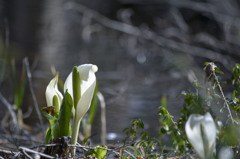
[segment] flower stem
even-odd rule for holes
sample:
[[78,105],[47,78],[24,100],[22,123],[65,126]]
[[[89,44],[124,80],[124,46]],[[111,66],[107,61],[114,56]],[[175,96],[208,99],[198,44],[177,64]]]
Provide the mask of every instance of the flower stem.
[[[81,118],[78,122],[76,119],[77,118],[74,118],[73,125],[72,135],[71,144],[76,145],[78,137],[79,131],[81,120]],[[73,158],[75,156],[76,148],[77,147],[72,147],[71,151],[72,155]]]

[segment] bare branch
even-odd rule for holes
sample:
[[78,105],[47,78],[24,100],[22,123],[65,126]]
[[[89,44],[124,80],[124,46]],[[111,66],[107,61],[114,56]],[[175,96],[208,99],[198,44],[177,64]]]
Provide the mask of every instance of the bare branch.
[[32,159],[34,159],[29,155],[28,155],[26,151],[23,149],[21,149],[21,152],[27,157],[25,158]]
[[35,154],[42,156],[48,159],[54,159],[55,157],[49,155],[43,154],[45,153],[41,153],[37,151],[35,151],[25,147],[19,147],[19,150],[22,151],[23,151]]
[[17,152],[8,150],[0,149],[0,153],[8,155],[13,155],[17,154]]

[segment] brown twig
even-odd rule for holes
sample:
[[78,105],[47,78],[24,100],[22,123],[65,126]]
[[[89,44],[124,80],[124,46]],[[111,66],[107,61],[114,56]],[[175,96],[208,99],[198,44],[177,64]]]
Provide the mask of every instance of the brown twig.
[[19,147],[19,149],[21,152],[25,151],[23,152],[27,152],[39,155],[48,159],[54,159],[55,157],[48,155],[45,154],[37,151],[35,151],[25,147]]
[[14,155],[18,152],[8,150],[0,149],[0,153],[8,155]]
[[19,150],[24,154],[25,157],[29,159],[34,159],[29,155],[28,155],[26,151],[23,149]]
[[15,159],[22,153],[20,152],[16,152],[14,156],[13,155],[13,159]]

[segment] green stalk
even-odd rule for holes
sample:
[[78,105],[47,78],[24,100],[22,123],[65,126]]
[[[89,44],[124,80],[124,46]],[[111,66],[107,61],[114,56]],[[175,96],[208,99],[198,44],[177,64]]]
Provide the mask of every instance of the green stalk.
[[[81,120],[81,118],[78,122],[76,119],[76,113],[75,116],[73,123],[72,135],[71,144],[76,145],[78,137],[79,131]],[[73,158],[75,156],[76,148],[77,147],[72,147],[71,151],[72,155]]]
[[59,106],[60,108],[59,104],[58,99],[56,95],[54,95],[53,100],[53,105],[55,109],[55,112],[59,113]]
[[72,73],[72,77],[73,91],[73,98],[75,111],[77,106],[79,100],[81,97],[81,86],[80,81],[81,83],[80,78],[80,74],[77,66],[76,65],[73,69]]

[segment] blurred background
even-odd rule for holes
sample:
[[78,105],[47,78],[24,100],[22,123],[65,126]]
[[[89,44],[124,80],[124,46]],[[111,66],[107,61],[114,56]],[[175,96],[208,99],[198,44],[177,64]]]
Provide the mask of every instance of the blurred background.
[[[39,1],[35,0],[0,0],[0,91],[9,102],[13,103],[13,87],[9,59],[15,59],[17,71],[17,77],[20,78],[23,57],[28,57],[32,69],[33,83],[33,88],[36,94],[38,105],[42,107],[46,106],[45,97],[45,90],[48,83],[54,76],[51,71],[52,66],[59,72],[60,78],[64,81],[74,66],[86,63],[92,63],[97,65],[99,69],[97,76],[100,90],[106,99],[107,136],[108,142],[121,140],[124,136],[123,129],[129,126],[131,119],[141,118],[150,134],[154,136],[158,135],[158,108],[161,104],[161,97],[166,95],[169,110],[176,118],[179,114],[183,103],[183,98],[177,98],[181,91],[191,89],[191,83],[196,80],[203,83],[204,75],[202,70],[204,62],[216,61],[217,66],[224,72],[223,80],[229,81],[232,66],[240,60],[240,1],[236,0],[128,0],[43,0]],[[100,142],[100,132],[101,124],[99,107],[94,123],[92,133],[94,142]],[[28,86],[23,101],[23,113],[27,113],[34,104]],[[30,116],[23,121],[30,126],[35,125],[38,119],[34,109]],[[0,101],[1,117],[8,111]],[[223,89],[227,91],[232,89],[229,85],[224,85]]]

